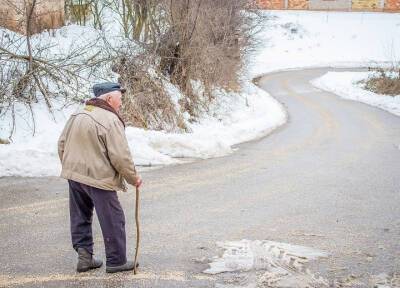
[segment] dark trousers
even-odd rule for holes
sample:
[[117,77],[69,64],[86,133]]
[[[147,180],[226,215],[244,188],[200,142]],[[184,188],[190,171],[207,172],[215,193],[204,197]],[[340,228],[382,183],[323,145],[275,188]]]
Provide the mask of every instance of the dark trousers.
[[117,196],[117,192],[95,188],[72,180],[68,180],[69,184],[69,190],[70,222],[72,243],[75,250],[79,248],[84,248],[93,255],[93,245],[92,228],[93,208],[95,208],[102,232],[104,241],[106,256],[106,262],[107,266],[118,266],[126,263],[126,247],[125,218],[124,213]]

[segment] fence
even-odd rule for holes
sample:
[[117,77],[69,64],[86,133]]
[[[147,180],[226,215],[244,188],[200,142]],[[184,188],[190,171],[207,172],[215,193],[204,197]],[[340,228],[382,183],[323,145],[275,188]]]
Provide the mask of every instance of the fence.
[[303,10],[326,10],[349,11],[360,11],[395,12],[400,12],[400,0],[257,0],[259,7],[265,9],[277,9],[282,10],[286,9]]

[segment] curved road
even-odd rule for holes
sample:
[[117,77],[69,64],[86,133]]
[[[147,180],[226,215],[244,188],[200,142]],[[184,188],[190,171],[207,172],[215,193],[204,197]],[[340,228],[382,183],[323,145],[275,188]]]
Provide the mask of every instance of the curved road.
[[[343,100],[332,94],[317,89],[309,84],[309,80],[324,74],[328,68],[275,73],[260,79],[259,84],[288,108],[289,122],[265,138],[240,145],[239,150],[230,156],[207,160],[145,172],[141,206],[142,244],[140,254],[141,269],[138,277],[130,273],[108,276],[103,269],[78,275],[74,271],[77,256],[70,246],[68,214],[68,197],[66,181],[56,178],[0,178],[0,286],[57,287],[213,287],[222,275],[210,276],[200,273],[207,265],[192,260],[216,255],[215,241],[250,239],[266,239],[319,248],[330,252],[331,256],[314,263],[314,269],[332,280],[354,275],[362,277],[374,274],[400,272],[400,151],[397,147],[400,142],[400,118],[378,109],[359,103]],[[119,194],[127,219],[129,256],[133,258],[135,245],[134,192]],[[94,230],[96,254],[104,258],[103,245],[99,226],[96,221]]]

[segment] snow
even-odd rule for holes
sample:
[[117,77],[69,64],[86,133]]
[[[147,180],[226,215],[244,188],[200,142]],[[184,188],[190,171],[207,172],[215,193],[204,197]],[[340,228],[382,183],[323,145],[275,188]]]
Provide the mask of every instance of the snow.
[[[202,264],[208,261],[209,267],[202,273],[214,275],[217,280],[215,288],[255,288],[260,287],[283,288],[303,288],[314,287],[325,288],[332,287],[332,283],[336,283],[339,287],[364,287],[395,288],[400,279],[398,273],[371,275],[364,277],[349,275],[334,275],[335,279],[328,279],[311,271],[313,266],[316,270],[319,265],[317,261],[330,256],[328,252],[309,247],[285,243],[266,240],[248,240],[244,239],[239,241],[222,241],[216,243],[220,253],[211,259],[206,258],[201,260]],[[314,261],[313,265],[309,265]]]
[[[33,105],[33,114],[37,124],[35,128],[35,133],[32,138],[32,116],[27,111],[25,106],[20,104],[16,106],[16,118],[17,122],[16,129],[11,145],[0,145],[0,176],[27,176],[36,177],[59,175],[61,168],[58,158],[57,145],[58,136],[60,135],[62,130],[69,115],[76,110],[77,105],[62,109],[59,106],[54,112],[54,120],[45,105],[39,104]],[[10,118],[10,112],[7,118],[2,120],[2,124],[0,127],[0,138],[4,135],[8,135],[12,122]]]
[[394,61],[400,61],[400,13],[337,12],[313,11],[275,11],[266,13],[270,19],[258,37],[261,44],[256,54],[250,58],[248,72],[251,78],[274,71],[308,67],[356,67],[368,65],[389,65]]
[[209,263],[210,267],[202,272],[208,274],[217,274],[227,272],[235,272],[233,279],[225,280],[225,284],[217,284],[217,287],[223,288],[244,287],[289,287],[293,288],[308,287],[328,287],[328,281],[311,273],[307,266],[309,261],[328,256],[326,252],[303,246],[289,244],[271,241],[249,240],[243,240],[239,241],[235,241],[217,242],[217,246],[223,250],[222,256],[214,257],[211,263]]
[[396,115],[400,117],[400,95],[395,96],[383,95],[372,92],[364,89],[362,84],[358,82],[366,79],[374,74],[374,72],[329,72],[324,75],[311,81],[313,85],[319,88],[336,94],[343,98],[360,102],[380,108]]
[[321,257],[326,257],[328,253],[307,247],[271,241],[249,240],[244,239],[240,241],[235,241],[217,242],[218,247],[224,250],[222,257],[217,257],[209,264],[210,268],[206,269],[203,273],[210,274],[216,274],[224,272],[242,271],[246,271],[262,269],[270,269],[274,266],[281,266],[276,262],[284,261],[280,251],[282,251],[296,257],[312,260]]
[[[183,115],[190,133],[167,133],[163,131],[153,131],[130,127],[126,128],[126,134],[136,166],[150,166],[176,164],[185,162],[181,158],[206,158],[223,156],[233,152],[233,145],[265,136],[275,128],[286,122],[286,113],[281,104],[248,80],[244,80],[239,93],[228,92],[221,89],[215,89],[214,94],[218,100],[212,106],[209,111],[203,113],[197,122],[190,123],[188,115]],[[57,151],[57,140],[70,114],[77,109],[81,109],[78,104],[65,109],[54,109],[55,122],[43,103],[37,103],[32,105],[37,125],[35,134],[32,138],[31,117],[24,106],[20,105],[16,107],[16,129],[10,145],[0,145],[0,176],[58,176],[61,171]],[[99,37],[93,28],[74,25],[69,25],[53,32],[51,36],[46,32],[36,36],[32,41],[33,45],[52,45],[50,52],[55,58],[58,51],[64,51],[68,49],[76,49],[77,39],[82,39],[81,44],[91,43]],[[12,127],[11,111],[1,119],[0,138],[7,138]],[[165,84],[173,102],[178,109],[179,89],[167,82]],[[115,80],[115,75],[105,73],[104,77],[111,80]],[[89,96],[90,88],[85,86],[81,90]],[[91,52],[98,51],[98,47]],[[60,103],[59,108],[64,104]]]
[[[126,129],[127,138],[136,164],[146,166],[174,164],[184,162],[180,157],[195,158],[206,158],[222,156],[233,152],[233,145],[264,136],[287,121],[287,115],[282,105],[275,100],[266,92],[258,88],[251,82],[253,78],[269,72],[300,67],[331,66],[357,66],[388,63],[398,59],[394,51],[400,51],[400,40],[394,36],[400,34],[400,14],[291,11],[265,12],[270,18],[258,36],[261,43],[256,52],[248,55],[247,66],[242,75],[243,81],[240,93],[232,93],[216,89],[217,100],[209,111],[205,111],[196,123],[190,123],[184,114],[186,124],[190,129],[191,133],[167,133],[163,131],[152,131],[130,127]],[[18,107],[17,128],[10,145],[0,145],[0,176],[59,176],[60,167],[56,149],[57,139],[68,117],[76,109],[80,108],[76,105],[64,110],[55,111],[55,122],[42,103],[34,104],[34,114],[38,124],[34,138],[29,131],[29,119],[23,107]],[[51,51],[55,55],[60,51],[71,49],[71,45],[88,42],[98,39],[94,28],[70,25],[50,33],[45,32],[35,37],[32,42],[42,44],[49,43],[53,46]],[[7,138],[11,123],[9,112],[0,121],[0,138]],[[120,43],[116,35],[120,32],[112,28],[112,23],[108,23],[109,27],[104,33],[114,46]],[[103,68],[98,71],[101,77],[91,81],[116,80],[116,75]],[[180,92],[171,86],[168,91],[173,91],[171,98],[177,107]],[[90,86],[82,86],[82,93],[89,96]],[[100,41],[91,53],[96,53],[102,45]]]
[[[188,124],[191,133],[168,133],[157,131],[146,131],[142,129],[129,127],[126,132],[128,138],[133,143],[140,141],[153,149],[156,154],[157,151],[170,157],[165,161],[174,161],[171,157],[178,158],[186,157],[189,158],[205,158],[222,156],[232,152],[232,146],[239,143],[262,137],[286,121],[286,115],[281,105],[264,91],[250,83],[245,83],[243,89],[242,93],[228,93],[224,91],[220,91],[219,100],[217,104],[211,108],[212,114],[205,114],[200,118],[198,122]],[[159,164],[169,164],[167,163],[156,163]]]
[[[146,130],[133,127],[126,127],[126,135],[136,165],[147,166],[175,164],[182,162],[179,158],[206,158],[222,156],[233,152],[232,145],[261,137],[286,122],[286,113],[277,101],[252,83],[247,82],[243,84],[242,93],[231,93],[220,91],[219,100],[211,109],[212,113],[205,114],[195,123],[187,123],[192,133],[168,133],[161,131]],[[80,108],[76,105],[56,112],[56,121],[52,120],[50,115],[42,104],[34,105],[35,118],[39,124],[34,137],[31,136],[31,131],[25,110],[21,107],[23,114],[19,114],[16,135],[11,145],[0,145],[0,176],[59,176],[61,168],[59,162],[57,151],[57,140],[69,115]],[[1,126],[0,131],[0,137],[10,130],[8,126]],[[7,123],[11,123],[9,118]]]

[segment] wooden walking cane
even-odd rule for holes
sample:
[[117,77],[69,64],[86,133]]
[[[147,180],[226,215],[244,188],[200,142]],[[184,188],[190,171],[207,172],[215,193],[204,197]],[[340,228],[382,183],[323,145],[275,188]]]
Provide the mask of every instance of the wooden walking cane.
[[136,229],[136,249],[134,261],[134,273],[136,276],[137,272],[137,260],[139,248],[140,235],[139,216],[139,187],[136,186],[136,204],[135,211]]

